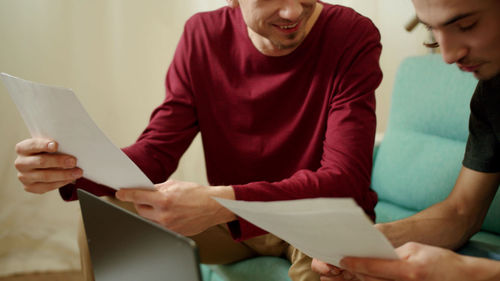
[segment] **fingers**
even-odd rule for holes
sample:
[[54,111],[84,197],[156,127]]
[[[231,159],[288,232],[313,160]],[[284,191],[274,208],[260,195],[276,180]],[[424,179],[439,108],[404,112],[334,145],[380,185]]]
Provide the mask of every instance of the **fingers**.
[[[341,269],[335,266],[328,264],[317,259],[313,259],[311,266],[312,270],[320,274],[320,280],[323,281],[338,281],[351,280],[355,280],[353,276],[348,272],[345,272]],[[345,279],[345,277],[347,278],[349,279]]]
[[116,198],[121,201],[128,202],[132,202],[138,205],[145,205],[154,206],[159,199],[157,194],[155,190],[150,190],[135,188],[127,188],[125,189],[123,188],[118,190],[115,194]]
[[83,176],[83,171],[79,168],[74,168],[72,169],[55,169],[33,170],[29,172],[21,173],[23,172],[18,173],[18,177],[21,182],[24,186],[26,191],[37,193],[43,193],[52,190],[70,183],[79,178]]
[[22,155],[29,155],[46,152],[51,153],[56,152],[58,148],[58,144],[54,141],[49,139],[39,138],[33,138],[27,139],[22,141],[17,144],[15,148],[17,154]]
[[75,157],[69,155],[57,153],[58,146],[57,142],[49,139],[37,138],[30,139],[27,139],[22,141],[17,144],[15,149],[18,156],[15,162],[16,169],[17,169],[21,172],[25,172],[34,169],[44,169],[51,168],[68,169],[76,167],[77,161]]
[[364,281],[395,281],[393,280],[387,279],[383,279],[375,277],[367,276],[368,275],[363,275],[359,274],[358,276],[357,274],[357,279],[355,280]]
[[312,270],[322,275],[324,275],[328,274],[330,270],[327,264],[315,258],[312,261],[311,266]]
[[405,272],[409,270],[408,265],[404,261],[400,260],[379,259],[371,258],[360,258],[346,257],[341,260],[340,263],[343,268],[359,276],[365,275],[376,279],[364,279],[367,280],[404,280]]
[[15,161],[14,165],[18,171],[18,178],[23,185],[26,191],[36,193],[44,193],[48,191],[53,190],[68,184],[83,176],[83,172],[80,168],[76,167],[77,163],[77,159],[70,155],[57,153],[58,145],[54,140],[42,138],[32,138],[21,141],[17,144],[15,149],[18,156]]
[[320,281],[344,281],[344,279],[340,276],[327,276],[323,275],[321,276],[320,277]]
[[312,261],[311,266],[312,270],[322,275],[326,275],[328,276],[330,275],[335,276],[340,274],[342,270],[332,265],[330,265],[324,262],[314,258]]
[[352,273],[346,270],[342,271],[340,275],[341,275],[342,279],[340,280],[354,281],[358,280]]
[[138,204],[134,204],[134,206],[138,214],[143,217],[151,220],[155,222],[158,222],[156,218],[156,213],[155,209],[151,206],[150,205]]
[[18,156],[14,163],[16,168],[20,172],[27,172],[36,169],[49,169],[53,168],[62,169],[68,169],[75,168],[77,163],[77,159],[72,156],[64,154],[50,154],[45,153],[41,154],[29,155]]
[[155,190],[139,188],[123,188],[118,190],[115,195],[117,199],[126,202],[132,202],[139,205],[144,204],[142,205],[156,206],[158,207],[170,205],[173,196],[169,193],[169,189],[181,182],[174,180],[167,180],[166,182],[159,184],[155,184]]
[[134,204],[136,210],[139,215],[154,222],[159,224],[168,229],[176,232],[181,233],[183,229],[186,225],[185,221],[180,219],[179,214],[175,212],[165,212],[159,210],[153,206],[141,204]]
[[38,194],[42,194],[49,191],[57,189],[68,184],[72,183],[74,181],[58,181],[60,182],[46,183],[35,183],[27,185],[24,185],[24,189],[29,192]]

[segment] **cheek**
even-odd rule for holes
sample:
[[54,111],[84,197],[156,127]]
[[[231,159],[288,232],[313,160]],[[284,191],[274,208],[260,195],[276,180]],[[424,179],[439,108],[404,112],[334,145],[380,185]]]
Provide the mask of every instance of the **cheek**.
[[490,29],[490,32],[486,32],[479,34],[473,38],[469,39],[469,43],[473,52],[480,57],[484,57],[484,59],[491,60],[500,57],[500,28],[496,28],[495,32],[491,32],[494,31]]
[[247,12],[245,18],[246,25],[255,30],[260,30],[265,27],[266,18],[264,14],[260,13],[258,13],[254,10]]
[[486,56],[493,57],[500,57],[500,18],[494,18],[496,19],[486,20],[482,25],[482,29],[477,31],[471,41],[471,45],[477,48],[478,55],[484,54]]
[[494,48],[494,52],[499,56],[500,56],[500,22],[498,22],[494,29],[495,29],[492,34],[490,42],[492,48]]

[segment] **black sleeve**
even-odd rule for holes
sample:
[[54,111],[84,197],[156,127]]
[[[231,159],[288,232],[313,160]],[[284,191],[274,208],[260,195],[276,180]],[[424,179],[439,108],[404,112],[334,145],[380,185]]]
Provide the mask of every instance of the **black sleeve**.
[[482,81],[480,81],[472,98],[470,106],[471,107],[471,111],[469,123],[469,136],[467,142],[463,165],[470,169],[482,172],[496,172],[500,171],[500,150],[499,143],[492,125],[490,116],[491,114],[489,96],[496,93],[488,93],[488,89]]

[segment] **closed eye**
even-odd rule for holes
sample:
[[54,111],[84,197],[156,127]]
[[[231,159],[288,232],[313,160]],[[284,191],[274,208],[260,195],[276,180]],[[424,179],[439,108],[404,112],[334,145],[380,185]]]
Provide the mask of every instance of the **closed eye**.
[[424,42],[423,45],[428,48],[435,49],[433,48],[437,48],[439,47],[439,43],[435,42],[427,43],[429,42]]
[[463,25],[459,25],[459,30],[463,32],[465,32],[471,30],[477,25],[477,21],[471,24]]

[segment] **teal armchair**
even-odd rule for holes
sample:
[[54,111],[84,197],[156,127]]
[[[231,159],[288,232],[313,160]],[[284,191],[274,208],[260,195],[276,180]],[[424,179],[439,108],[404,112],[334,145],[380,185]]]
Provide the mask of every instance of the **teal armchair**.
[[206,272],[205,274],[209,273],[212,277],[212,279],[202,279],[205,281],[292,281],[288,276],[288,270],[290,266],[290,262],[284,258],[274,257],[258,257],[227,265],[202,265],[202,268],[205,267]]
[[[461,166],[468,134],[469,103],[477,83],[476,79],[471,75],[460,71],[455,65],[446,65],[438,54],[408,58],[399,67],[393,92],[388,128],[374,158],[372,177],[372,188],[378,193],[379,201],[376,207],[377,222],[387,222],[407,217],[436,203],[445,199],[453,188]],[[500,257],[500,201],[498,193],[491,206],[481,231],[472,237],[471,241],[459,251],[466,254],[495,258]]]

